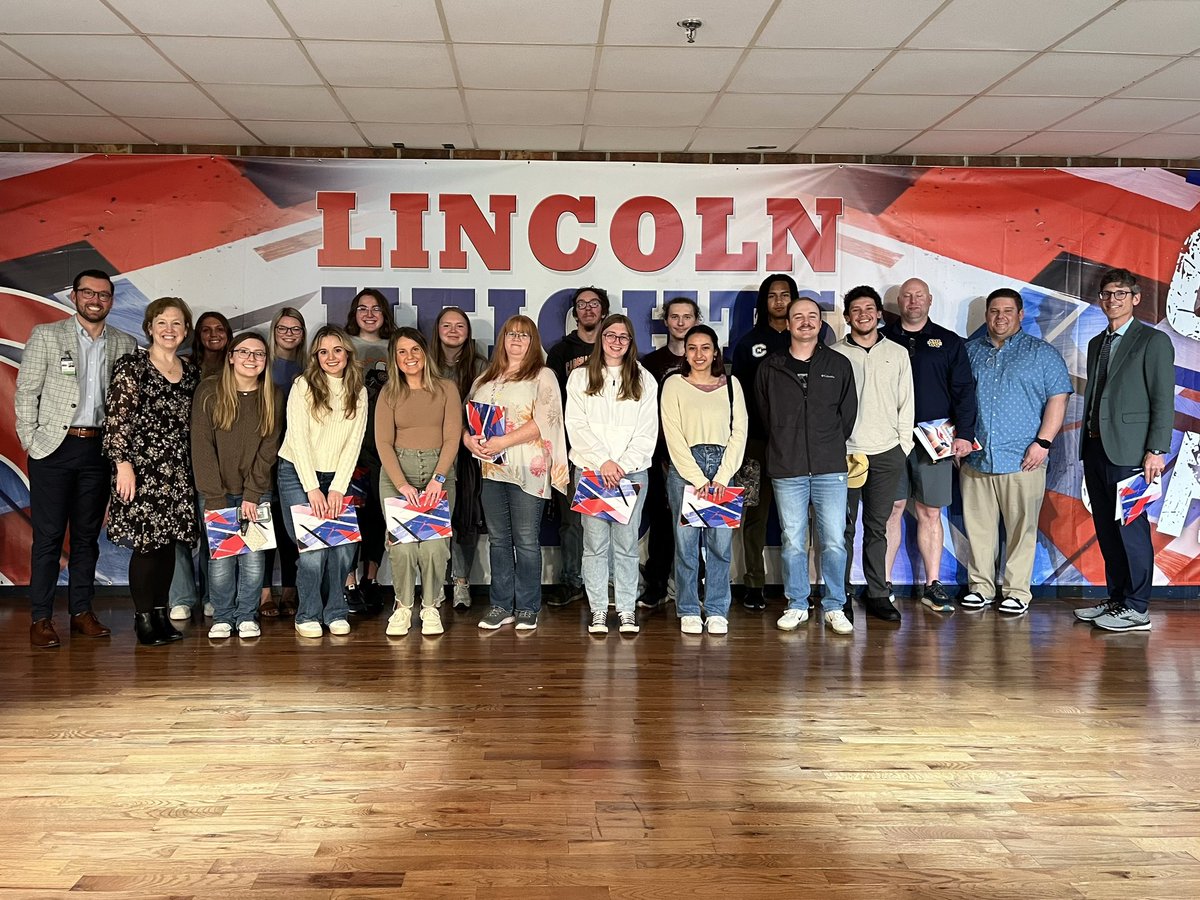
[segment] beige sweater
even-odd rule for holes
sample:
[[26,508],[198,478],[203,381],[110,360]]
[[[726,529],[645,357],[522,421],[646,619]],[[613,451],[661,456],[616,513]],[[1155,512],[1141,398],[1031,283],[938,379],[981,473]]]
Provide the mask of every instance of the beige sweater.
[[367,418],[367,395],[364,387],[360,392],[354,418],[345,419],[345,394],[342,380],[322,374],[329,384],[331,410],[318,419],[313,409],[311,395],[306,379],[302,376],[296,379],[287,405],[287,432],[278,456],[294,464],[303,489],[307,492],[319,487],[316,472],[335,473],[329,489],[344,495],[348,488],[365,434]]
[[407,482],[397,460],[395,449],[424,450],[440,449],[436,472],[447,477],[455,463],[463,426],[463,408],[456,385],[448,379],[436,379],[440,389],[435,395],[423,390],[411,391],[394,406],[389,402],[386,388],[378,398],[375,411],[375,442],[383,467],[393,484],[399,486]]
[[854,343],[848,334],[831,347],[851,361],[858,396],[858,412],[855,427],[847,444],[847,453],[873,455],[887,451],[899,445],[907,456],[914,444],[914,407],[912,371],[908,352],[904,347],[882,336],[869,351]]
[[660,400],[660,406],[663,431],[672,462],[682,478],[699,490],[707,481],[689,449],[696,444],[724,445],[726,449],[721,464],[713,482],[727,486],[742,464],[747,434],[747,411],[741,386],[737,379],[733,378],[733,429],[730,428],[731,412],[728,389],[723,385],[706,392],[692,385],[681,375],[671,375],[664,383]]

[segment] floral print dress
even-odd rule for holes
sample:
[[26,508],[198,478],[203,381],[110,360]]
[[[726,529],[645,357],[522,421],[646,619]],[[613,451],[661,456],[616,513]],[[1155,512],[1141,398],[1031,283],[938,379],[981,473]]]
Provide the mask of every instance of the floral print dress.
[[503,451],[504,465],[482,461],[482,478],[516,484],[526,493],[543,499],[549,497],[553,488],[566,495],[569,485],[566,444],[561,393],[556,379],[551,369],[543,367],[533,379],[522,381],[509,381],[501,378],[485,383],[476,382],[468,399],[504,407],[506,432],[513,432],[532,419],[538,424],[541,440],[511,446]]
[[125,503],[115,493],[115,474],[108,523],[108,536],[112,543],[145,553],[180,541],[194,545],[199,536],[190,453],[190,425],[192,399],[200,378],[198,368],[188,360],[183,360],[183,373],[179,383],[171,383],[155,367],[144,349],[122,357],[115,365],[107,395],[104,452],[114,462],[129,461],[136,475],[136,489],[132,502]]

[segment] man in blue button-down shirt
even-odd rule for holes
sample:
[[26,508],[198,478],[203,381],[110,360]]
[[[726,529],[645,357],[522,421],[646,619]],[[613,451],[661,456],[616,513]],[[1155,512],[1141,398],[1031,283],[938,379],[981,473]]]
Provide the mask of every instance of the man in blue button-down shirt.
[[996,576],[1000,520],[1004,520],[1007,548],[999,612],[1017,615],[1026,612],[1031,598],[1030,583],[1036,547],[1038,521],[1045,491],[1047,455],[1061,427],[1072,387],[1065,363],[1053,346],[1022,331],[1023,301],[1018,291],[1002,288],[992,292],[986,300],[986,333],[968,342],[966,348],[977,387],[976,438],[984,449],[970,453],[961,466],[960,479],[964,521],[970,549],[968,567],[969,591],[960,603],[964,609],[981,609],[992,603],[997,593]]

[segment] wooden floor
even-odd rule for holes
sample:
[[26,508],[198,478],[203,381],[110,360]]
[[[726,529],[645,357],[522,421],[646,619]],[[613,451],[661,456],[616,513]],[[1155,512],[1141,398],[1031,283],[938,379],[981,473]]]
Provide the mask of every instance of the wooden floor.
[[29,649],[25,604],[10,597],[0,608],[0,896],[25,898],[62,896],[306,898],[833,898],[1121,898],[1189,900],[1200,897],[1200,612],[1194,602],[1158,605],[1152,634],[1107,635],[1073,623],[1068,602],[1040,601],[1024,619],[958,612],[944,619],[905,600],[901,628],[872,621],[849,639],[811,623],[792,634],[775,631],[778,603],[763,616],[734,610],[728,638],[684,637],[661,613],[635,638],[589,638],[581,605],[545,612],[536,634],[482,633],[474,625],[482,609],[447,614],[444,637],[387,639],[382,618],[358,622],[350,637],[304,641],[286,620],[267,621],[257,642],[209,642],[198,624],[183,642],[164,648],[135,648],[127,600],[104,600],[97,612],[116,629],[111,640],[68,639],[55,652]]

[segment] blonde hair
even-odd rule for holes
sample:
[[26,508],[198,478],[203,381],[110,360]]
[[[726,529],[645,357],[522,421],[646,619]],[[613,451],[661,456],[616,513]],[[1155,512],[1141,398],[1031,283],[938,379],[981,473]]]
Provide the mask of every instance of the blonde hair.
[[307,325],[301,312],[296,308],[285,306],[280,309],[272,319],[270,327],[270,347],[272,358],[290,358],[282,356],[276,337],[276,328],[283,317],[291,317],[298,321],[302,330],[300,342],[292,352],[296,360],[303,359],[307,348]]
[[319,421],[332,411],[329,391],[324,371],[319,363],[318,352],[322,341],[329,336],[337,339],[346,352],[346,365],[342,378],[345,395],[345,419],[353,419],[357,412],[359,395],[364,385],[362,370],[358,365],[353,344],[346,332],[337,326],[326,324],[316,332],[309,347],[308,361],[302,376],[308,386],[314,418]]
[[387,382],[382,392],[387,402],[394,406],[406,399],[411,391],[405,375],[399,371],[396,356],[398,342],[402,339],[407,339],[417,344],[423,353],[424,363],[421,375],[422,379],[422,389],[435,396],[442,392],[442,380],[435,368],[425,337],[416,329],[406,326],[398,329],[390,338],[387,364]]
[[273,382],[268,376],[271,363],[270,347],[262,336],[254,332],[244,332],[230,340],[226,349],[220,374],[215,376],[217,384],[206,411],[216,430],[231,432],[238,418],[239,405],[237,380],[232,363],[234,350],[247,341],[259,341],[267,354],[262,371],[257,376],[258,414],[259,422],[258,433],[260,437],[266,437],[274,431],[276,411]]

